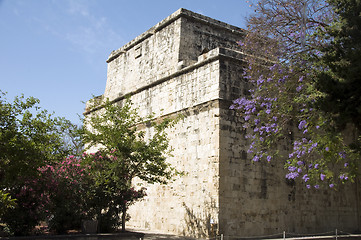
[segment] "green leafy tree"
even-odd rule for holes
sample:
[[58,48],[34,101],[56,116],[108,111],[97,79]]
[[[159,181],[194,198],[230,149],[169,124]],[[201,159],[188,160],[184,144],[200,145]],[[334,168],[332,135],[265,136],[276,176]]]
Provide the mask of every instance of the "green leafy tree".
[[61,161],[74,149],[70,146],[65,144],[64,139],[64,129],[68,129],[71,123],[62,118],[54,117],[45,110],[40,108],[38,99],[32,97],[26,98],[24,96],[16,97],[14,101],[10,102],[5,98],[6,94],[1,92],[0,97],[0,185],[1,195],[5,197],[7,205],[14,202],[11,199],[16,201],[16,207],[6,208],[0,215],[1,220],[7,224],[13,233],[20,235],[28,234],[38,222],[41,218],[37,210],[41,200],[35,191],[24,191],[24,185],[31,180],[38,179],[38,169],[46,165]]
[[330,4],[337,15],[337,19],[330,25],[326,29],[322,34],[323,38],[327,39],[327,44],[322,45],[320,49],[322,55],[314,60],[320,65],[320,70],[316,76],[317,86],[320,91],[326,94],[320,101],[321,109],[327,112],[331,112],[338,122],[339,127],[344,127],[347,123],[351,123],[355,125],[360,132],[361,128],[361,57],[361,1],[355,0],[329,0]]
[[[320,103],[330,97],[329,93],[321,88],[322,82],[317,80],[317,75],[328,69],[318,61],[322,59],[326,63],[327,54],[319,50],[336,46],[332,40],[326,37],[331,25],[341,19],[339,12],[333,10],[333,3],[339,1],[331,1],[305,0],[301,1],[287,0],[260,0],[255,5],[255,13],[249,20],[249,31],[245,39],[240,43],[243,47],[249,65],[245,70],[245,78],[250,84],[250,95],[237,99],[231,107],[242,112],[244,121],[243,127],[247,129],[250,146],[248,152],[252,157],[253,161],[283,161],[285,166],[288,170],[286,177],[291,180],[301,178],[308,188],[319,188],[323,186],[334,188],[337,184],[352,181],[357,176],[360,154],[353,149],[349,142],[347,134],[339,127],[335,112],[328,108],[320,107]],[[287,144],[289,148],[280,150],[279,143]],[[353,138],[354,144],[358,140]]]
[[39,107],[40,100],[32,97],[26,98],[24,96],[16,97],[14,102],[8,102],[5,98],[5,94],[0,94],[0,186],[5,187],[13,186],[21,183],[19,181],[35,174],[38,167],[45,165],[63,158],[73,150],[64,147],[63,134],[63,130],[70,125],[65,119],[54,117],[45,110]]
[[130,192],[133,187],[132,180],[138,178],[149,183],[166,183],[177,173],[166,160],[171,151],[165,130],[173,125],[175,121],[168,119],[164,119],[161,121],[152,120],[151,116],[144,118],[140,117],[136,109],[132,108],[130,100],[125,100],[120,103],[113,103],[108,101],[101,105],[93,101],[93,107],[97,107],[97,111],[90,114],[85,117],[84,122],[85,129],[84,134],[84,140],[88,145],[88,149],[97,149],[97,151],[104,160],[97,163],[91,157],[89,164],[97,165],[92,167],[96,185],[95,191],[101,191],[92,196],[104,196],[103,200],[109,207],[112,202],[118,203],[112,208],[107,208],[114,211],[108,214],[115,216],[122,211],[122,230],[125,230],[126,213],[129,203],[124,196]]

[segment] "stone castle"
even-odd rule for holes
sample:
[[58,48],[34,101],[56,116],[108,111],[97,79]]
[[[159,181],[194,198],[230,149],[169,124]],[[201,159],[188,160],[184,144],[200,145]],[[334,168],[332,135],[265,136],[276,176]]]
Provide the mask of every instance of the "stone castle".
[[212,236],[217,233],[232,237],[262,236],[280,233],[284,231],[301,234],[326,232],[335,230],[352,231],[360,230],[360,194],[354,185],[346,186],[338,191],[308,190],[301,184],[286,181],[283,166],[275,161],[269,164],[257,163],[253,164],[247,155],[247,142],[240,118],[235,111],[229,109],[232,100],[248,93],[247,81],[242,78],[243,55],[237,43],[244,35],[244,30],[184,9],[180,9],[118,50],[112,52],[107,60],[108,66],[106,89],[103,97],[116,101],[122,101],[125,95],[130,95],[134,105],[139,108],[142,117],[154,112],[155,117],[183,115],[184,117],[169,131],[170,143],[174,149],[173,156],[168,159],[176,169],[187,173],[167,185],[147,185],[148,195],[144,200],[133,205],[129,211],[131,219],[127,226],[137,228],[198,237]]

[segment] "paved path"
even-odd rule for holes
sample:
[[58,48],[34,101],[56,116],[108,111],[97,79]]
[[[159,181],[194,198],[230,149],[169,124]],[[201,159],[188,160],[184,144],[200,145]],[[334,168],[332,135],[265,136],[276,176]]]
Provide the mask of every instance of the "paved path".
[[56,235],[47,235],[39,236],[17,237],[0,237],[0,240],[168,240],[166,239],[173,240],[196,240],[193,238],[172,235],[159,233],[153,233],[145,231],[133,231],[133,232],[113,234],[90,234]]
[[169,235],[163,234],[145,234],[142,240],[167,240],[165,239],[174,240],[195,240],[195,238],[184,237],[180,236]]

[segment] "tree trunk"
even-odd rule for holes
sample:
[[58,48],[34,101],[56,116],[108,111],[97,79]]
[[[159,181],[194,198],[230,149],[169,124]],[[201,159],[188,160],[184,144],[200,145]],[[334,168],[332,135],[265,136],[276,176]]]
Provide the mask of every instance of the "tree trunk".
[[126,206],[124,203],[122,211],[122,232],[125,232],[125,228],[126,216]]

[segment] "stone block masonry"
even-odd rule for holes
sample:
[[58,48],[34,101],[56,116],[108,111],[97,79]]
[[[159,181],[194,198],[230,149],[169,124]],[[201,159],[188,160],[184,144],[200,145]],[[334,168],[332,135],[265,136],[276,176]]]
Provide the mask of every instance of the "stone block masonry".
[[[131,95],[131,99],[143,117],[153,112],[156,117],[184,115],[182,119],[168,132],[171,145],[174,149],[173,154],[168,160],[175,168],[186,173],[167,185],[152,185],[148,186],[140,181],[135,183],[147,187],[148,196],[142,201],[133,205],[129,211],[131,219],[127,226],[195,237],[210,237],[216,232],[229,236],[247,237],[279,233],[283,231],[299,233],[312,233],[332,231],[336,228],[346,231],[360,230],[359,195],[354,186],[346,186],[338,191],[325,191],[307,190],[299,183],[286,181],[283,166],[275,160],[270,164],[252,164],[247,154],[247,142],[241,119],[237,112],[229,109],[232,99],[248,94],[248,83],[242,76],[242,69],[245,65],[242,52],[237,42],[243,38],[244,30],[184,9],[180,9],[126,45],[111,53],[108,59],[108,70],[106,88],[103,96],[115,102],[123,100],[126,95]],[[288,142],[280,143],[280,149],[289,147]]]

